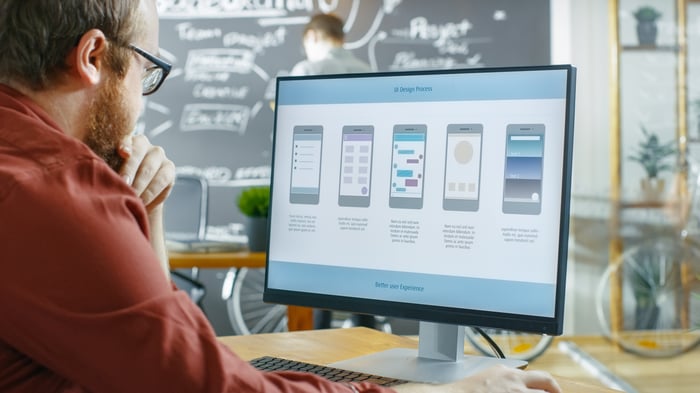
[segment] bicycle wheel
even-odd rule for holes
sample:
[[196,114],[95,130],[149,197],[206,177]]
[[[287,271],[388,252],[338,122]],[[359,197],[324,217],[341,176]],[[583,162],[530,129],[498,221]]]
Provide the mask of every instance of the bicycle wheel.
[[264,288],[265,268],[242,268],[237,270],[231,269],[228,274],[234,274],[231,295],[226,300],[228,315],[232,327],[237,334],[242,335],[261,333],[282,332],[287,330],[287,307],[282,305],[265,303],[262,298]]
[[[630,248],[622,254],[618,260],[609,265],[600,280],[596,293],[596,310],[600,326],[604,333],[624,350],[637,355],[648,357],[668,357],[680,354],[696,346],[700,340],[700,331],[691,327],[695,312],[689,302],[687,290],[682,286],[682,262],[691,256],[681,243],[670,239],[656,239]],[[612,279],[620,283],[621,307],[617,315],[611,315],[611,283]],[[616,318],[623,318],[619,327],[613,328],[612,321]],[[690,312],[689,317],[681,317],[686,312]]]
[[[553,339],[553,336],[520,332],[516,331],[500,329],[483,329],[499,347],[504,354],[506,358],[530,361],[541,355],[550,345]],[[481,354],[493,357],[495,357],[493,350],[487,341],[473,328],[467,327],[465,331],[465,335],[469,341]]]

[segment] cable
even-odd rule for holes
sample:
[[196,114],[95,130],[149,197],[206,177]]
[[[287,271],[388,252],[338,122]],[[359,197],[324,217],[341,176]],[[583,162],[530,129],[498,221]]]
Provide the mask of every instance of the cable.
[[505,355],[504,354],[500,348],[486,332],[479,327],[470,327],[479,333],[487,342],[491,348],[494,352],[497,358],[505,359]]

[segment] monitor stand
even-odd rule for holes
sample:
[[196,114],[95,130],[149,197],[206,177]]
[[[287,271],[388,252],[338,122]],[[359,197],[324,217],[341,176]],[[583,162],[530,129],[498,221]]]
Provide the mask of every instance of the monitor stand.
[[445,383],[454,381],[464,378],[496,364],[502,364],[510,367],[523,368],[527,367],[527,362],[522,360],[502,359],[483,356],[464,355],[464,327],[455,325],[442,324],[426,322],[420,322],[419,329],[419,349],[396,348],[334,363],[329,366],[343,369],[416,382],[429,383]]

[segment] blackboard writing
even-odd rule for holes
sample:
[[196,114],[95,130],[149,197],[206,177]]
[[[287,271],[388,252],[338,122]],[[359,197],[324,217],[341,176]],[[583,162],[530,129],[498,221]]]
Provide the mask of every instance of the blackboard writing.
[[549,29],[549,0],[376,0],[158,0],[161,55],[174,64],[171,75],[158,93],[148,97],[137,130],[149,136],[153,142],[162,146],[181,172],[200,173],[207,177],[211,186],[210,221],[216,224],[236,220],[235,197],[242,187],[269,183],[272,140],[274,87],[275,76],[287,74],[296,63],[304,58],[301,43],[302,30],[310,15],[319,12],[334,12],[346,21],[346,47],[365,60],[377,71],[492,66],[545,64],[550,62]]

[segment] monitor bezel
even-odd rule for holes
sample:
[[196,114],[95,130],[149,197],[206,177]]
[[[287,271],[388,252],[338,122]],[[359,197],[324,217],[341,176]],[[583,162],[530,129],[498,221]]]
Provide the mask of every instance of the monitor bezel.
[[[554,317],[547,317],[455,308],[380,300],[276,289],[268,287],[268,270],[266,270],[263,298],[265,302],[384,316],[456,325],[488,327],[552,335],[561,335],[563,331],[568,249],[569,223],[573,156],[576,68],[569,64],[552,65],[430,70],[378,72],[368,73],[313,75],[305,76],[279,76],[276,81],[276,91],[279,91],[280,83],[288,80],[381,77],[391,77],[405,75],[422,75],[480,73],[520,72],[550,70],[566,70],[566,84],[563,159],[561,196],[560,205],[559,239],[554,312]],[[276,135],[278,116],[275,112],[272,145],[271,197],[274,193]],[[266,266],[269,266],[269,242],[266,249]],[[275,108],[280,95],[276,94]],[[268,224],[268,236],[270,231]]]

